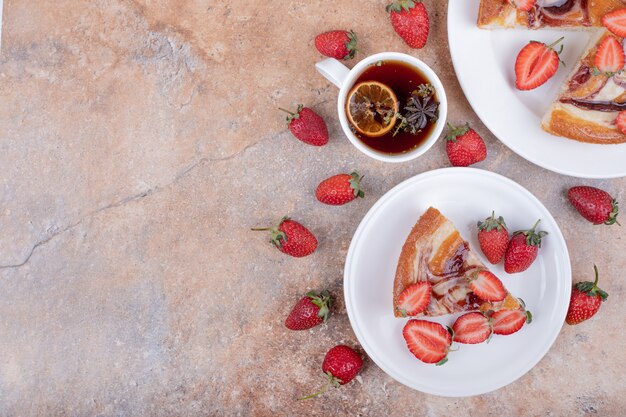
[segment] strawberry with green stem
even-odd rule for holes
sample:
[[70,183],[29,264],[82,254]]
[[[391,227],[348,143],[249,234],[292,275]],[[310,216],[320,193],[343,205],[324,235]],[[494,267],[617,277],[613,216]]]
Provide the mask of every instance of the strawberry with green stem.
[[293,257],[303,257],[309,255],[314,252],[317,247],[317,240],[313,234],[303,225],[285,216],[281,220],[277,226],[265,228],[253,228],[252,231],[271,231],[271,235],[270,242],[282,252]]
[[329,136],[327,126],[323,118],[311,109],[300,104],[297,108],[296,113],[282,108],[278,110],[288,113],[287,120],[289,129],[294,136],[303,142],[315,146],[323,146],[328,142]]
[[573,286],[571,296],[570,303],[566,318],[566,322],[571,325],[579,324],[595,315],[604,301],[608,298],[608,293],[601,289],[597,286],[599,277],[597,266],[594,264],[595,279],[594,282],[579,282]]
[[546,231],[535,231],[540,222],[540,218],[531,229],[519,231],[515,232],[508,245],[505,255],[504,268],[507,273],[516,273],[524,271],[534,262],[538,254],[538,251],[541,246],[542,238],[548,234]]
[[313,398],[323,394],[331,387],[337,388],[350,382],[358,375],[363,363],[361,356],[353,349],[345,345],[339,345],[330,349],[327,353],[323,361],[322,368],[326,379],[326,383],[319,391],[307,396],[299,398],[299,400],[305,400]]
[[323,290],[319,294],[313,291],[308,292],[305,296],[300,299],[292,309],[285,321],[285,326],[292,330],[307,330],[327,321],[333,299],[327,290]]
[[321,54],[335,59],[348,60],[353,58],[357,51],[357,38],[354,31],[338,30],[333,30],[317,35],[315,39],[315,46]]
[[398,0],[386,6],[386,11],[390,13],[390,20],[395,31],[405,42],[409,46],[413,48],[419,49],[423,48],[426,44],[429,32],[429,18],[428,13],[423,3],[418,0]]

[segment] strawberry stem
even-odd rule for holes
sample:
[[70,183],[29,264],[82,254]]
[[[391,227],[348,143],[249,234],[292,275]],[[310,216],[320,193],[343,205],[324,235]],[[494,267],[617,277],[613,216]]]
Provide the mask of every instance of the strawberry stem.
[[562,36],[562,37],[558,39],[554,42],[546,47],[550,48],[548,49],[553,49],[553,47],[557,45],[559,43],[564,39],[564,36]]
[[278,109],[282,111],[287,113],[292,116],[296,116],[294,115],[296,114],[290,111],[279,107]]
[[252,231],[266,231],[271,230],[271,228],[251,228]]
[[310,395],[303,397],[298,398],[298,400],[307,400],[318,396],[326,392],[331,386],[338,387],[342,384],[342,380],[332,375],[330,371],[327,371],[324,375],[327,379],[326,383],[321,389],[314,393]]
[[599,279],[599,275],[598,270],[596,265],[594,264],[595,279],[593,285],[595,287],[597,287],[597,284]]
[[541,220],[542,219],[538,219],[536,223],[533,226],[528,232],[531,233],[533,233]]
[[323,394],[324,393],[329,389],[331,385],[330,381],[326,383],[321,389],[314,393],[303,397],[298,398],[299,401],[311,399]]

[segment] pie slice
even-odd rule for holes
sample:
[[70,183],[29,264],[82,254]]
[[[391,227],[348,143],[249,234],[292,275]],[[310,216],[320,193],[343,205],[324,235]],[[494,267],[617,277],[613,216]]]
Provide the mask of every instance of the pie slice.
[[[616,119],[619,112],[626,109],[626,75],[623,71],[610,76],[594,70],[594,58],[599,45],[606,37],[615,36],[605,30],[593,36],[587,49],[562,87],[560,93],[542,120],[542,128],[549,133],[585,142],[605,144],[626,143],[626,136],[617,128]],[[620,45],[624,39],[618,38]]]
[[484,301],[473,292],[470,286],[470,281],[479,271],[487,269],[462,238],[452,222],[440,213],[437,209],[430,207],[420,218],[411,231],[403,246],[398,262],[393,291],[394,314],[397,318],[403,316],[397,302],[399,297],[407,287],[420,282],[428,281],[431,286],[430,300],[427,306],[418,316],[437,316],[461,312],[476,311],[486,311],[513,310],[521,308],[520,302],[505,289],[506,295],[502,301],[494,302]]
[[575,28],[596,27],[602,26],[602,19],[605,14],[624,7],[624,2],[620,0],[538,0],[530,11],[520,11],[507,0],[481,0],[478,17],[478,26],[486,29],[524,27],[535,29],[546,27]]

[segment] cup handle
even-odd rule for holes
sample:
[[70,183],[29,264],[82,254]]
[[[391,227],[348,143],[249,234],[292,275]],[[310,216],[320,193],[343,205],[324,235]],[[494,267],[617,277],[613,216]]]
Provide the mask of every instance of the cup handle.
[[350,71],[348,68],[339,61],[333,58],[329,58],[319,62],[315,65],[317,70],[327,79],[335,85],[336,87],[341,88],[347,78]]

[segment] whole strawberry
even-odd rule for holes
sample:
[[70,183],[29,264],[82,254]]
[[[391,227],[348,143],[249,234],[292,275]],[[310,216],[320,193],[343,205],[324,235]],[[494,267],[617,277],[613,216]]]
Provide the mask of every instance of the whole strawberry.
[[353,31],[339,30],[333,30],[317,35],[315,39],[315,46],[321,54],[332,58],[345,60],[352,59],[357,51],[357,39],[356,35]]
[[611,225],[617,223],[618,207],[618,202],[606,192],[598,188],[587,186],[577,186],[569,189],[568,194],[569,200],[576,210],[586,219],[594,224],[602,224]]
[[508,245],[505,255],[504,268],[507,273],[516,273],[524,271],[529,268],[536,258],[540,247],[542,238],[549,233],[542,231],[536,232],[535,230],[541,220],[539,219],[532,228],[528,230],[515,232]]
[[342,345],[337,345],[329,350],[325,357],[322,365],[322,369],[327,380],[326,384],[316,393],[298,399],[305,400],[321,395],[328,390],[331,386],[336,387],[347,384],[357,376],[362,366],[362,359],[358,353],[348,346]]
[[406,44],[413,48],[420,49],[424,47],[427,41],[429,30],[429,20],[428,13],[423,3],[418,0],[399,0],[388,5],[386,9],[390,14],[390,19],[395,32],[404,40]]
[[487,258],[490,263],[495,264],[499,263],[503,258],[507,248],[509,237],[507,228],[503,217],[495,218],[495,212],[492,211],[492,216],[487,218],[482,222],[478,222],[478,238],[482,252]]
[[302,105],[298,105],[296,113],[280,108],[279,109],[289,114],[287,117],[288,126],[293,135],[301,141],[314,146],[323,146],[328,142],[329,136],[327,126],[323,118],[313,111],[313,110]]
[[597,267],[594,264],[595,278],[594,282],[579,282],[573,286],[569,307],[566,318],[566,322],[571,325],[578,324],[592,317],[599,310],[601,303],[607,299],[608,294],[597,286],[599,276]]
[[487,155],[487,151],[486,146],[482,138],[467,124],[463,126],[455,127],[448,124],[450,130],[446,136],[446,149],[449,160],[453,166],[465,167],[484,160]]
[[271,237],[270,242],[274,244],[280,251],[294,257],[303,257],[309,255],[314,252],[317,246],[317,240],[313,234],[305,227],[299,223],[288,218],[290,217],[283,217],[278,226],[267,228],[253,228],[254,231],[271,231]]
[[362,198],[364,197],[364,193],[361,188],[360,182],[362,178],[357,172],[352,172],[352,174],[341,174],[333,176],[321,182],[316,190],[316,197],[320,202],[331,205],[342,205],[355,199],[358,197]]
[[330,294],[327,290],[323,290],[320,294],[310,291],[296,303],[285,321],[285,326],[292,330],[306,330],[314,327],[326,321],[328,317],[329,311],[332,301]]

